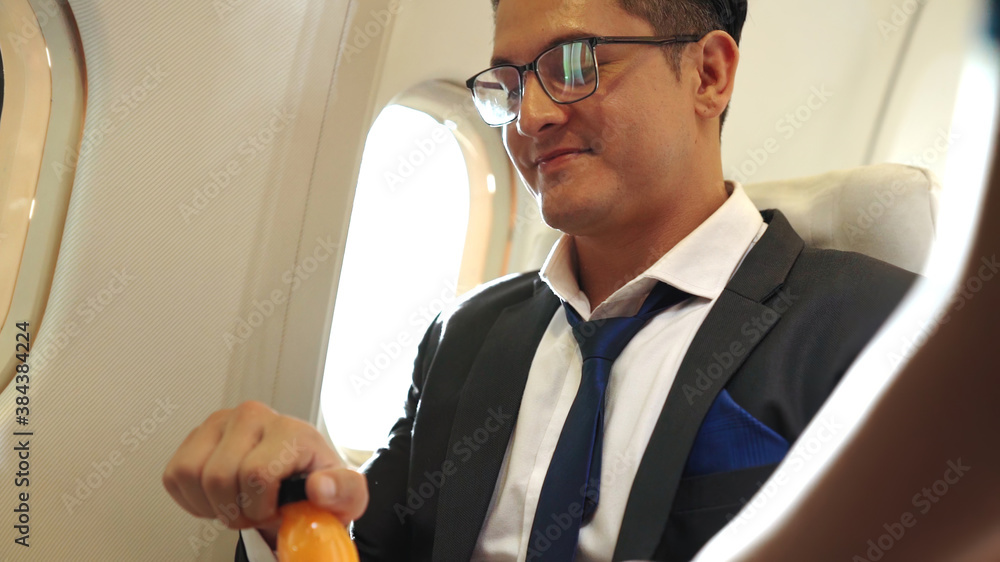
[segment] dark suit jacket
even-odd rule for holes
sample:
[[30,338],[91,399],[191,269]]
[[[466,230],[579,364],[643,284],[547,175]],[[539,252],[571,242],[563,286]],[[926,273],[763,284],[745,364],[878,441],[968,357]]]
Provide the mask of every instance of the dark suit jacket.
[[[688,560],[748,502],[776,465],[684,478],[684,467],[701,422],[718,393],[725,387],[737,404],[792,443],[798,437],[868,341],[900,301],[916,276],[860,254],[807,248],[779,211],[764,211],[769,226],[712,308],[685,355],[635,476],[613,559]],[[365,467],[371,501],[365,515],[354,524],[353,533],[363,560],[469,560],[487,513],[516,418],[534,352],[560,301],[534,272],[508,278],[477,291],[448,316],[437,318],[420,344],[404,416],[393,426],[387,447],[380,449]]]

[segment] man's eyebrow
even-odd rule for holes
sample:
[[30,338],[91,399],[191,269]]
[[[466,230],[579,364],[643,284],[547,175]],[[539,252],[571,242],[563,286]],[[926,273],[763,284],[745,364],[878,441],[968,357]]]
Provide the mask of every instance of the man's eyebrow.
[[[588,38],[597,36],[599,35],[588,31],[579,30],[572,32],[566,33],[556,37],[548,42],[536,55],[544,52],[560,44],[571,41],[583,38]],[[504,57],[496,56],[490,59],[490,67],[502,65],[516,65],[516,63]]]

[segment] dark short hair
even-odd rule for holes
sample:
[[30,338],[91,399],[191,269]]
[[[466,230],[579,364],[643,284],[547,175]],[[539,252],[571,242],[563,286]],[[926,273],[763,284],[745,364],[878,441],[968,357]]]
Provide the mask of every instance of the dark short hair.
[[[730,34],[738,45],[747,13],[747,0],[617,0],[621,8],[626,12],[648,21],[658,35],[687,34],[701,35],[714,30],[723,30]],[[681,56],[684,44],[668,46],[670,54],[669,60],[676,76],[680,76]],[[720,131],[728,113],[728,106],[720,116]],[[495,14],[500,0],[491,0]]]

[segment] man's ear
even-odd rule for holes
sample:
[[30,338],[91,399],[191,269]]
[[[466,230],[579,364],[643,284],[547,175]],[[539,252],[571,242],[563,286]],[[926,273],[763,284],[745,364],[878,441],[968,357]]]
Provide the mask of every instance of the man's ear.
[[694,59],[699,79],[695,96],[695,110],[702,119],[716,118],[725,110],[733,94],[735,76],[739,61],[739,49],[733,38],[726,32],[717,30],[708,34],[698,42],[697,54]]

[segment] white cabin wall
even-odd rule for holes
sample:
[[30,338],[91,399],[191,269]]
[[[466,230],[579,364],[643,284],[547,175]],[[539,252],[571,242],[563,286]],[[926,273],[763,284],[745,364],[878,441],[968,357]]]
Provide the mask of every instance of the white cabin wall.
[[[961,62],[968,52],[971,20],[977,0],[844,0],[836,2],[803,2],[799,0],[750,0],[748,18],[744,30],[736,90],[723,136],[724,176],[747,183],[818,174],[827,171],[883,162],[915,163],[942,174],[946,153],[933,160],[919,158],[935,142],[940,130],[950,127]],[[833,95],[817,109],[801,112],[809,117],[797,128],[789,129],[787,116],[808,102],[811,89],[825,87]],[[875,137],[881,105],[888,98],[888,111],[881,132]],[[897,85],[889,92],[898,57],[903,56]],[[909,45],[904,42],[910,26],[916,27]],[[923,14],[914,15],[916,7],[922,6]],[[760,153],[767,146],[773,153]]]
[[[808,175],[860,165],[893,63],[900,47],[903,33],[884,41],[878,31],[877,20],[893,0],[843,0],[836,2],[803,2],[799,0],[751,0],[743,37],[736,87],[723,137],[723,169],[725,177],[748,183]],[[822,98],[813,92],[825,93]]]
[[493,47],[493,19],[489,0],[454,1],[450,0],[401,0],[401,8],[387,48],[382,76],[375,97],[376,112],[371,118],[397,94],[424,81],[433,79],[448,80],[464,87],[465,80],[479,70],[486,68]]
[[[925,3],[915,27],[912,43],[900,73],[898,83],[887,112],[883,131],[876,144],[872,160],[906,163],[927,167],[943,178],[948,152],[968,142],[976,133],[954,129],[952,121],[958,90],[960,74],[978,36],[979,16],[977,0],[951,0]],[[901,10],[885,14],[884,19],[891,24],[895,21],[910,21]],[[897,32],[886,26],[887,33],[902,34],[902,30]]]

